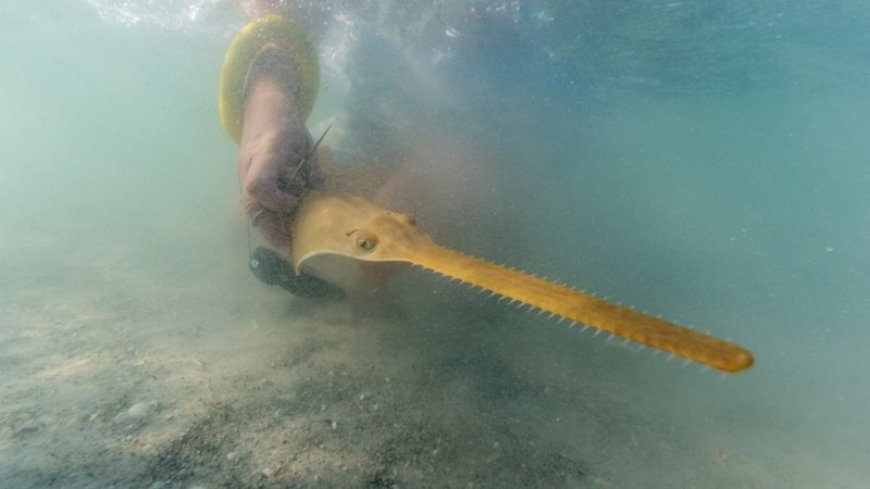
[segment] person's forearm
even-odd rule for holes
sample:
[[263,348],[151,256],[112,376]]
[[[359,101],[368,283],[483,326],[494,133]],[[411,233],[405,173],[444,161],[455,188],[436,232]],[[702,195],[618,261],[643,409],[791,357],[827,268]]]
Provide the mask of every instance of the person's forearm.
[[248,88],[243,118],[241,143],[243,147],[265,137],[284,138],[293,132],[305,132],[305,123],[296,103],[297,87],[298,79],[295,64],[287,58],[278,46],[270,44],[264,47],[258,56],[248,74],[252,86]]
[[255,80],[246,100],[242,129],[242,136],[241,145],[245,146],[264,137],[278,137],[281,133],[304,130],[304,124],[291,95],[275,76],[262,75]]
[[240,200],[252,222],[276,249],[288,250],[290,242],[289,231],[284,224],[285,217],[297,207],[303,190],[317,181],[318,173],[316,165],[301,165],[309,156],[309,147],[312,143],[304,122],[313,108],[318,86],[318,65],[316,51],[303,30],[288,18],[278,15],[264,15],[272,5],[265,2],[249,1],[242,3],[251,16],[258,17],[244,27],[234,39],[225,57],[219,88],[219,103],[221,122],[228,134],[240,144],[237,166],[241,194]]

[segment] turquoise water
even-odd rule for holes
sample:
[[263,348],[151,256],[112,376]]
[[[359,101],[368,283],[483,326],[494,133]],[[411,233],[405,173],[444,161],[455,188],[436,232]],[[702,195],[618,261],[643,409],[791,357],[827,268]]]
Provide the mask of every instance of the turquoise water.
[[[219,128],[215,93],[223,52],[245,18],[231,1],[67,1],[44,5],[10,1],[0,8],[0,127],[4,136],[0,149],[0,384],[8,394],[0,406],[0,473],[7,487],[446,487],[525,487],[864,487],[870,453],[870,331],[870,182],[868,25],[870,8],[859,2],[584,2],[467,2],[424,3],[374,2],[358,7],[326,2],[298,3],[292,11],[310,27],[321,52],[324,84],[309,125],[315,133],[329,120],[336,127],[327,141],[346,163],[379,159],[422,179],[424,191],[403,197],[434,237],[457,248],[583,288],[737,342],[755,352],[756,367],[728,378],[629,351],[493,304],[423,276],[405,277],[404,312],[350,328],[355,319],[307,305],[257,283],[245,268],[246,228],[236,201],[235,147]],[[401,420],[403,411],[418,413],[410,427],[384,442],[380,418],[340,411],[323,423],[320,406],[291,408],[294,430],[312,434],[293,449],[271,439],[274,427],[246,424],[270,416],[276,399],[308,399],[296,379],[326,377],[345,367],[353,376],[368,369],[405,387],[382,391],[381,412]],[[358,374],[366,392],[334,395],[334,404],[362,402],[384,382]],[[191,453],[246,453],[246,466],[234,468]],[[261,358],[301,356],[303,372],[258,364]],[[150,401],[152,417],[125,422],[128,406]],[[203,442],[196,450],[182,443],[192,432]],[[328,437],[352,425],[343,442]],[[344,468],[323,461],[330,450]],[[163,462],[186,453],[186,465]],[[400,454],[386,458],[380,443]]]

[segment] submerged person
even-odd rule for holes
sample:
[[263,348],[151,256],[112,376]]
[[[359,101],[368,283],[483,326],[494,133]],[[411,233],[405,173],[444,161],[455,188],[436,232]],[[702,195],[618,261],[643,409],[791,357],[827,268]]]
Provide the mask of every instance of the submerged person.
[[[339,295],[340,291],[314,277],[295,274],[290,264],[282,258],[281,253],[289,250],[292,237],[284,223],[297,207],[306,188],[317,188],[323,183],[313,142],[305,123],[314,105],[318,89],[319,69],[316,51],[303,28],[287,17],[269,13],[254,20],[244,27],[234,39],[226,55],[221,75],[219,94],[220,115],[223,128],[239,145],[237,172],[241,188],[241,201],[251,222],[277,251],[261,247],[251,253],[250,268],[256,276],[270,285],[279,285],[297,295],[315,298]],[[257,2],[245,2],[250,14],[256,12]]]
[[[303,4],[258,0],[241,2],[252,21],[239,32],[228,50],[221,77],[220,98],[222,123],[228,134],[239,143],[238,172],[245,212],[274,250],[258,249],[252,255],[252,270],[262,280],[303,295],[317,282],[308,276],[298,276],[280,255],[288,256],[291,239],[284,224],[295,209],[305,189],[319,186],[324,182],[313,151],[314,142],[305,125],[318,93],[319,63],[314,45],[296,18],[311,25],[314,33],[322,26],[322,4]],[[420,124],[418,115],[422,107],[430,114],[439,114],[464,105],[445,95],[451,88],[439,85],[434,66],[451,69],[435,59],[431,65],[420,64],[417,53],[429,52],[435,42],[424,49],[395,49],[398,43],[381,39],[377,25],[370,21],[360,21],[361,29],[345,68],[351,83],[344,145],[353,155],[349,160],[372,162],[390,176],[383,181],[372,201],[410,214],[427,216],[433,227],[452,212],[433,215],[429,208],[452,209],[474,228],[476,239],[486,241],[486,232],[498,233],[492,213],[475,215],[488,225],[478,225],[471,209],[493,208],[502,172],[492,163],[495,159],[449,130],[450,124]],[[418,32],[408,37],[426,43],[430,36]],[[435,31],[439,23],[431,20],[422,31]],[[472,188],[473,182],[486,182],[486,192]],[[377,180],[374,173],[372,166],[365,167],[366,178]],[[439,31],[453,45],[459,40]],[[402,165],[402,160],[414,160],[414,166]],[[369,18],[362,10],[356,18]],[[452,68],[466,70],[461,62]],[[473,167],[464,163],[473,158]],[[281,15],[296,11],[296,16]]]

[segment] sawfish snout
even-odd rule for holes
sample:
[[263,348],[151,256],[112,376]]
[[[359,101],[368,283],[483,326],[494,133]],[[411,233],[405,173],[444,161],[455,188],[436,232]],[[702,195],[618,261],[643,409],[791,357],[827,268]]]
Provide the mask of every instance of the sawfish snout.
[[310,273],[332,283],[350,283],[353,267],[347,266],[347,261],[335,260],[336,255],[369,262],[405,262],[451,278],[490,294],[543,313],[576,323],[622,338],[727,372],[738,372],[753,366],[753,357],[749,351],[737,345],[648,315],[557,283],[439,246],[425,233],[417,227],[412,216],[385,210],[361,198],[346,195],[312,192],[292,223],[294,240],[293,254],[295,270],[299,272],[304,263]]

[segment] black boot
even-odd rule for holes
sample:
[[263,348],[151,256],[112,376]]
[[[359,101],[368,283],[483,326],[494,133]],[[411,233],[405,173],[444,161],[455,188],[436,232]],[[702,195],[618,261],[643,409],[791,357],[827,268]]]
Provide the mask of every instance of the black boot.
[[278,285],[289,292],[302,298],[318,300],[338,300],[344,297],[344,291],[314,276],[303,274],[296,274],[291,264],[284,260],[276,251],[263,247],[258,247],[253,251],[249,263],[249,267],[254,275],[263,282],[269,285]]

